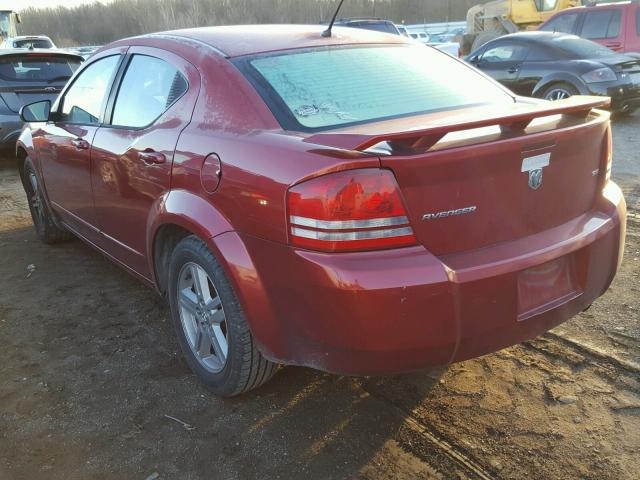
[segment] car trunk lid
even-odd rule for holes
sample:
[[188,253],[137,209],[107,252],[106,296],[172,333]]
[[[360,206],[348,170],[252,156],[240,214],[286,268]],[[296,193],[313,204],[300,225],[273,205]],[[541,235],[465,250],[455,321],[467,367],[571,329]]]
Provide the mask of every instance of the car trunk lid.
[[0,87],[0,96],[11,111],[18,112],[22,106],[35,102],[43,100],[48,100],[55,101],[63,86],[34,86],[30,87],[21,85],[19,86],[8,86]]
[[367,134],[363,131],[335,132],[314,135],[306,141],[345,146],[351,145],[357,150],[380,146],[382,141],[393,148],[380,158],[382,166],[391,169],[395,175],[405,200],[410,221],[419,242],[437,256],[471,250],[537,233],[569,221],[592,208],[598,187],[602,181],[603,144],[608,124],[588,115],[592,108],[605,105],[608,100],[594,97],[575,97],[560,102],[531,104],[526,102],[504,112],[466,111],[441,116],[440,121],[416,127],[412,130],[383,134]]

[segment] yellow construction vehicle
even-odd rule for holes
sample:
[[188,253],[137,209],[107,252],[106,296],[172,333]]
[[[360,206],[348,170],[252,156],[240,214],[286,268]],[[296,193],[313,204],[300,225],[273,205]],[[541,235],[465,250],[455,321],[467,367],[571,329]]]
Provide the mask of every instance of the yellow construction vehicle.
[[464,53],[474,50],[491,40],[503,35],[523,30],[534,29],[553,15],[562,10],[581,5],[583,0],[494,0],[472,7],[467,14],[467,32],[463,39],[462,48]]

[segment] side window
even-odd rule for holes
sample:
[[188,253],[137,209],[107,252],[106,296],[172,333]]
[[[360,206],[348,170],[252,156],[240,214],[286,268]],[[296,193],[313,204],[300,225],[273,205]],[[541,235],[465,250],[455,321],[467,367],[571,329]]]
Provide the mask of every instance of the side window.
[[60,121],[67,123],[90,124],[98,124],[100,120],[100,115],[103,109],[109,89],[119,61],[120,55],[114,55],[98,60],[89,66],[80,74],[66,93],[63,99]]
[[509,44],[503,44],[488,48],[482,56],[482,62],[490,63],[507,62],[515,62],[522,61],[526,57],[527,49],[519,45]]
[[586,13],[581,33],[581,37],[588,39],[600,39],[615,38],[619,36],[621,23],[621,11],[616,9],[617,10],[610,10],[594,11]]
[[571,34],[574,33],[579,15],[577,14],[561,14],[552,19],[546,24],[540,30],[562,33],[567,33]]
[[526,58],[527,62],[539,62],[552,61],[556,60],[553,55],[555,51],[548,48],[544,48],[540,46],[536,45],[530,45],[529,52]]
[[636,27],[638,36],[640,36],[640,6],[636,11]]
[[186,80],[176,68],[167,62],[158,58],[144,55],[134,55],[131,59],[119,88],[113,112],[112,125],[117,126],[137,128],[145,127],[151,124],[161,115],[187,91],[188,85]]

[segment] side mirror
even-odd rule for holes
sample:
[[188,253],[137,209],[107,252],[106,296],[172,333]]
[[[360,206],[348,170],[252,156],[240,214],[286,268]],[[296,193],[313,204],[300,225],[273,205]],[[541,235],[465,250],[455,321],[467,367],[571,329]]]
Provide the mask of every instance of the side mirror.
[[19,113],[20,117],[23,122],[46,122],[49,118],[51,110],[51,100],[42,100],[44,101],[35,102],[24,106],[20,109]]
[[478,65],[480,61],[480,57],[477,55],[473,55],[475,56],[470,57],[468,61],[472,64],[474,65]]

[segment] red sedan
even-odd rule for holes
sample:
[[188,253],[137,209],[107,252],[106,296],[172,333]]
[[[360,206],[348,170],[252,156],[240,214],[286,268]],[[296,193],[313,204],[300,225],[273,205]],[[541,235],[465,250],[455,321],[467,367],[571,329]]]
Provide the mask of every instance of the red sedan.
[[378,375],[449,364],[493,351],[535,337],[585,309],[609,287],[622,257],[626,211],[621,191],[611,180],[611,133],[605,98],[581,97],[555,102],[519,98],[457,59],[399,36],[336,26],[332,36],[323,36],[321,26],[249,26],[180,30],[121,40],[103,48],[77,71],[55,103],[39,102],[23,108],[22,117],[29,122],[17,145],[21,173],[37,233],[46,244],[77,235],[168,299],[178,340],[191,369],[218,395],[235,395],[261,385],[273,375],[277,364],[302,365],[347,375]]

